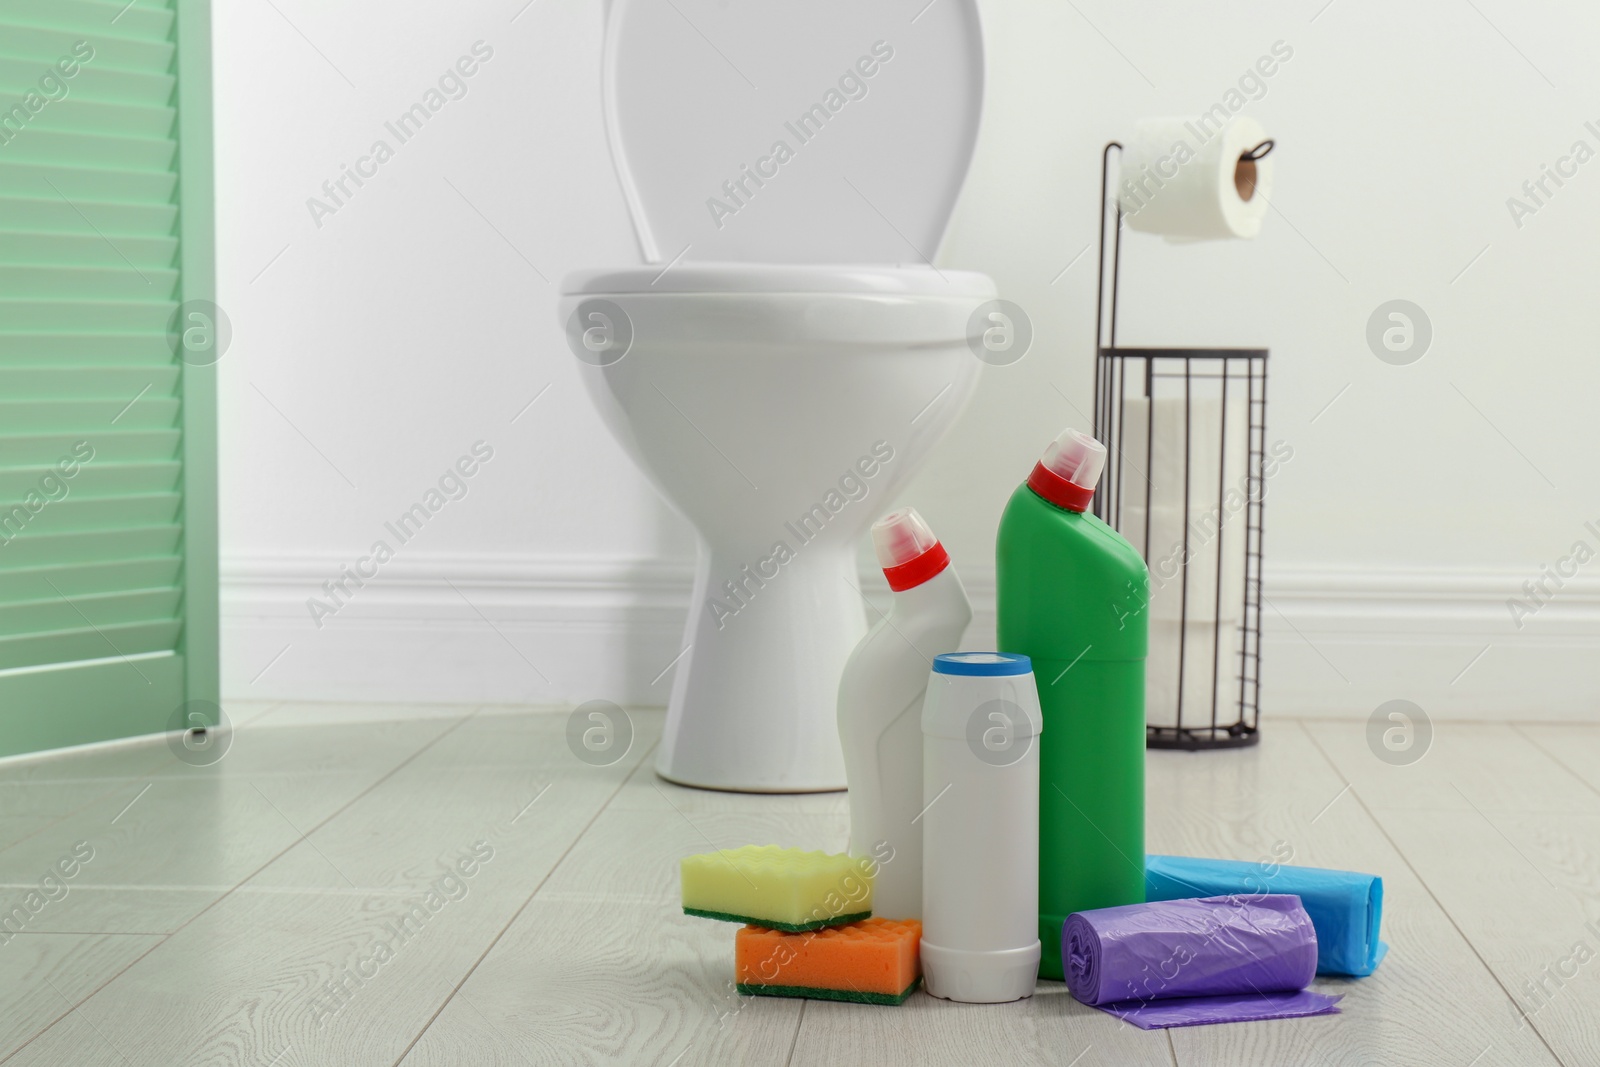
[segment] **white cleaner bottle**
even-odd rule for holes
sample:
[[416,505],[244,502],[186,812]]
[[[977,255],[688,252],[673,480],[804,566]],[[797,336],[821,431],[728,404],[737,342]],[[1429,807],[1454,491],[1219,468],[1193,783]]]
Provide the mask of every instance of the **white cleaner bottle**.
[[854,650],[842,672],[838,703],[838,722],[846,769],[850,817],[850,854],[876,862],[873,914],[890,919],[921,919],[923,866],[921,813],[923,804],[923,745],[921,713],[932,660],[958,648],[972,615],[967,596],[945,550],[916,509],[904,508],[878,519],[871,531],[877,555],[894,596],[889,614],[879,619]]
[[964,652],[936,656],[921,720],[924,737],[924,862],[925,894],[920,959],[928,995],[967,1003],[1002,1003],[1034,994],[1041,956],[1039,897],[1040,738],[1043,722],[1031,661],[1028,656],[1004,653]]

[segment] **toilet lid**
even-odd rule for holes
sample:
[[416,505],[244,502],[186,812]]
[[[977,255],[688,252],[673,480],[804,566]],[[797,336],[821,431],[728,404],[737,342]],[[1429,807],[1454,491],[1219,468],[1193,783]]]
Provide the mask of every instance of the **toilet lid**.
[[899,263],[933,261],[967,171],[978,131],[984,80],[981,28],[975,0],[613,0],[604,63],[606,117],[611,148],[647,262]]

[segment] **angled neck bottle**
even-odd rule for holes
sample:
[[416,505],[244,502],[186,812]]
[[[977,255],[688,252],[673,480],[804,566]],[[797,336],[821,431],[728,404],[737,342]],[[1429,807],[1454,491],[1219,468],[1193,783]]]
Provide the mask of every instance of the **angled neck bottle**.
[[1039,922],[1042,950],[1040,978],[1062,980],[1061,932],[1065,917],[1076,911],[1144,901],[1144,661],[1147,653],[1149,580],[1145,564],[1130,543],[1087,510],[1105,461],[1105,448],[1090,436],[1068,429],[1050,445],[1026,482],[1014,492],[1002,516],[997,541],[998,645],[1002,651],[1031,657],[1045,725],[1040,741]]
[[842,672],[838,703],[838,724],[845,761],[850,815],[850,855],[871,858],[875,862],[874,914],[891,919],[922,919],[923,749],[921,714],[933,659],[958,648],[971,617],[967,596],[944,548],[914,508],[904,508],[881,518],[871,527],[875,550],[894,595],[892,606],[856,647]]

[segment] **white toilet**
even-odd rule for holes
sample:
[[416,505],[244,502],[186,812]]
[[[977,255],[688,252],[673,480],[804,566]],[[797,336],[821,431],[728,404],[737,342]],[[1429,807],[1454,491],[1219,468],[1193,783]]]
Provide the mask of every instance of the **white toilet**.
[[693,523],[702,540],[691,612],[677,663],[657,772],[673,782],[706,788],[769,792],[837,790],[846,786],[834,712],[840,671],[868,624],[855,547],[960,414],[983,365],[967,342],[974,314],[997,294],[987,276],[931,267],[977,138],[983,87],[982,39],[975,0],[762,0],[614,0],[608,19],[604,74],[609,140],[647,265],[575,273],[565,278],[559,313],[592,396],[608,425],[667,500]]

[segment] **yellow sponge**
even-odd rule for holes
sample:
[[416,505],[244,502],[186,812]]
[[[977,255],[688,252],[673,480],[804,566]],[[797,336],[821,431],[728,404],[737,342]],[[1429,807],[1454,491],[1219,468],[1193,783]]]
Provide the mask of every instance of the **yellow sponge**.
[[792,932],[801,932],[858,921],[870,916],[875,865],[870,859],[789,848],[749,845],[739,848],[689,856],[681,861],[682,900],[686,914]]

